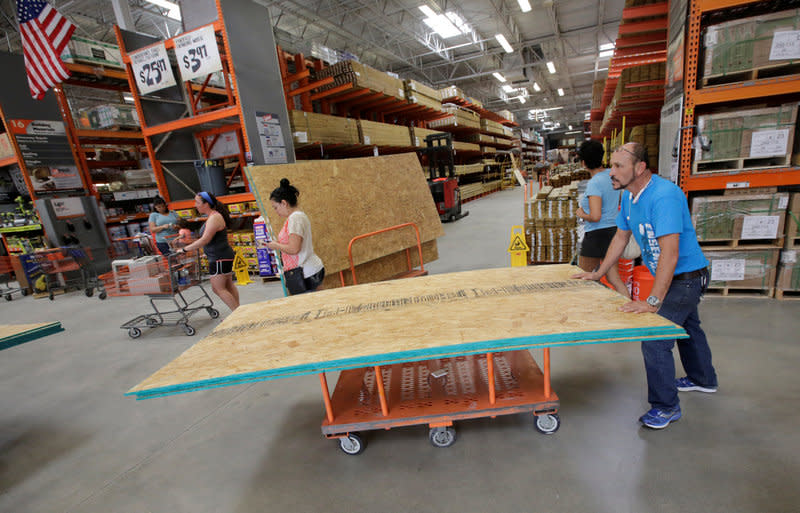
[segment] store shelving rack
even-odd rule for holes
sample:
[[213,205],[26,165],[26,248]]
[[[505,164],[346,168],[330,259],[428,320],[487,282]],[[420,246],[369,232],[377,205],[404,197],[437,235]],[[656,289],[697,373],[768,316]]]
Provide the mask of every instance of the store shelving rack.
[[701,47],[702,16],[710,12],[755,4],[755,0],[690,0],[689,7],[687,42],[687,54],[684,77],[684,106],[679,167],[681,188],[686,192],[718,190],[735,187],[739,188],[767,187],[800,184],[800,167],[784,167],[760,170],[746,170],[700,176],[691,175],[692,160],[693,156],[692,145],[695,134],[694,130],[696,109],[720,105],[730,102],[745,100],[751,100],[800,93],[800,74],[753,80],[743,82],[697,88],[697,82],[700,62],[699,58]]

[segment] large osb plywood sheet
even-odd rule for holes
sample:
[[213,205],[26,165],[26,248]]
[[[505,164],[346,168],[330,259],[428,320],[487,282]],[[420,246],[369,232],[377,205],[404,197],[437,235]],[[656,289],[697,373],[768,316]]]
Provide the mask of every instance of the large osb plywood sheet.
[[[445,235],[416,153],[386,156],[337,160],[305,161],[282,165],[254,166],[248,168],[248,178],[263,215],[268,219],[276,234],[285,222],[272,210],[268,196],[279,184],[281,178],[287,178],[300,190],[299,207],[310,217],[315,252],[320,256],[329,275],[350,267],[348,256],[348,244],[353,237],[408,222],[417,223],[423,243]],[[354,255],[356,265],[371,261],[416,245],[416,240],[412,227],[382,235],[379,243],[369,240],[363,241]]]
[[56,332],[63,331],[60,322],[49,322],[47,323],[24,324],[8,325],[0,325],[0,350],[9,348],[19,344],[40,338]]
[[147,397],[309,373],[520,348],[685,337],[683,329],[655,314],[623,314],[618,308],[628,300],[596,283],[569,278],[580,269],[567,265],[478,270],[358,285],[294,296],[239,307],[207,337],[133,389],[129,393]]
[[[408,270],[407,250],[410,258],[412,268],[419,268],[419,255],[416,247],[393,254],[385,256],[375,260],[361,264],[355,267],[356,279],[358,283],[368,283],[386,280],[393,278],[399,274]],[[422,251],[423,263],[438,260],[438,248],[436,239],[422,244]],[[342,286],[340,273],[326,275],[323,284],[323,288],[334,288]],[[342,272],[345,286],[353,285],[352,272],[348,269]]]

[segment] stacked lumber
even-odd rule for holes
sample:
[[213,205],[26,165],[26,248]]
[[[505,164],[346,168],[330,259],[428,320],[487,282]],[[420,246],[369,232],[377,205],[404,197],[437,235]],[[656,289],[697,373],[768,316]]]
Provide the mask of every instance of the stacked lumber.
[[381,146],[407,147],[410,145],[409,130],[406,126],[383,123],[364,120],[358,120],[358,127],[361,143],[366,145]]
[[406,97],[410,103],[415,103],[438,111],[442,110],[441,98],[438,91],[419,82],[414,80],[406,80],[404,83]]
[[[553,346],[629,342],[687,337],[681,328],[654,313],[631,315],[618,310],[628,300],[597,283],[569,278],[579,270],[571,265],[555,266],[499,268],[428,276],[334,289],[243,305],[235,310],[207,336],[127,393],[142,399],[258,381],[424,359]],[[280,341],[276,341],[275,332],[280,329]],[[474,315],[478,310],[492,315]]]
[[438,90],[441,101],[450,98],[466,98],[466,96],[461,89],[455,86],[449,86]]
[[411,140],[411,146],[418,147],[426,147],[427,145],[425,140],[427,136],[432,135],[436,135],[443,134],[444,132],[422,128],[416,127],[410,127],[409,129]]
[[335,144],[360,144],[358,121],[342,117],[294,110],[290,110],[289,118],[294,144],[314,143]]
[[568,262],[572,260],[577,243],[577,218],[575,213],[578,207],[577,182],[575,186],[569,185],[559,187],[545,186],[538,191],[536,198],[525,202],[524,223],[526,238],[531,249],[531,261],[536,262]]
[[482,150],[481,146],[471,143],[459,141],[453,141],[452,145],[455,151],[471,151],[473,152]]
[[481,131],[501,135],[506,135],[506,127],[499,123],[495,121],[487,119],[480,119],[480,127]]
[[333,64],[317,72],[317,79],[333,77],[335,82],[320,87],[318,90],[322,91],[346,84],[351,83],[356,87],[360,87],[384,94],[405,101],[406,97],[403,81],[361,63],[352,60],[348,60]]
[[462,108],[452,104],[445,104],[441,107],[443,111],[453,115],[444,118],[428,122],[428,128],[439,128],[445,130],[452,127],[465,128],[470,128],[479,130],[481,126],[479,114],[471,110]]
[[656,173],[658,169],[659,141],[659,124],[647,124],[633,127],[630,132],[628,141],[637,142],[646,147],[648,154],[648,167]]
[[454,173],[457,175],[465,175],[470,174],[479,173],[484,171],[484,165],[481,163],[474,163],[476,164],[456,165],[454,167]]

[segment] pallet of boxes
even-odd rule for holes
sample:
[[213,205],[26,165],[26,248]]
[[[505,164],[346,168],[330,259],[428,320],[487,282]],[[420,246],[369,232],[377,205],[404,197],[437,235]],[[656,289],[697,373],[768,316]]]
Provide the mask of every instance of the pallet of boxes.
[[760,193],[758,189],[736,194],[694,197],[692,201],[692,219],[699,242],[710,265],[711,272],[709,290],[725,296],[738,295],[773,297],[780,258],[785,239],[786,214],[789,201],[789,193],[768,191]]
[[555,188],[548,186],[541,187],[534,199],[528,200],[525,204],[525,227],[527,243],[531,250],[531,264],[572,262],[577,244],[577,221],[576,212],[578,205],[577,183],[568,185]]
[[800,299],[800,257],[800,221],[800,193],[791,193],[786,215],[784,247],[781,253],[776,282],[776,299]]

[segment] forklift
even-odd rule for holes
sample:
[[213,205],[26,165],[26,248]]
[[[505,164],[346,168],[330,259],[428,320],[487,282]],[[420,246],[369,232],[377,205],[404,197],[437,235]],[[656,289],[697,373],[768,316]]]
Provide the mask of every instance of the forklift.
[[458,179],[455,175],[452,142],[452,133],[430,135],[425,138],[426,146],[422,151],[427,157],[429,176],[428,182],[440,219],[444,222],[457,220],[468,215],[470,212],[462,212],[460,190],[458,186]]

